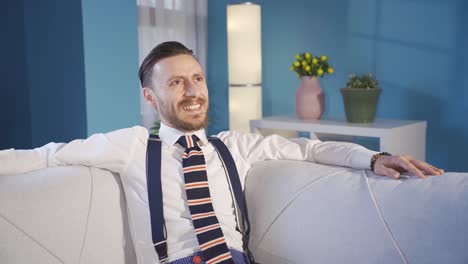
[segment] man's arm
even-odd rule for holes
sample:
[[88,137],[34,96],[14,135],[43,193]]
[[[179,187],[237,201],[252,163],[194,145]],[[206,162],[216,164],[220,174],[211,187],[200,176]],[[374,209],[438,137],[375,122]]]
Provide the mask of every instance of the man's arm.
[[[223,132],[218,135],[226,144],[232,148],[237,148],[241,155],[247,162],[252,163],[263,160],[276,160],[280,159],[301,160],[330,165],[349,167],[357,169],[370,169],[371,158],[379,152],[372,151],[354,143],[340,142],[313,140],[302,138],[288,140],[282,137],[275,135],[266,137],[256,134],[247,134],[232,131],[228,132]],[[395,178],[399,178],[402,172],[408,172],[421,178],[425,178],[424,174],[431,175],[442,175],[444,171],[425,162],[417,160],[407,155],[404,156],[396,155],[394,156],[381,156],[375,161],[374,172],[377,174]]]
[[29,150],[21,150],[9,149],[0,151],[0,175],[9,175],[25,173],[31,171],[37,170],[48,167],[48,163],[49,157],[61,149],[65,144],[63,143],[50,143],[42,147]]
[[318,140],[311,140],[304,138],[291,139],[289,140],[277,135],[273,135],[265,137],[258,134],[241,133],[233,131],[219,133],[221,134],[217,135],[231,148],[237,148],[241,155],[247,162],[252,163],[264,160],[278,160],[282,159],[291,160],[300,160],[330,165],[350,167],[358,169],[368,169],[373,155],[377,153],[356,144],[351,143],[326,141],[325,143]]
[[86,139],[74,140],[67,144],[63,143],[50,143],[42,147],[30,150],[19,150],[11,149],[0,151],[0,175],[10,175],[24,173],[49,167],[68,165],[78,165],[91,166],[110,170],[117,173],[122,171],[126,166],[130,158],[133,154],[135,148],[139,141],[146,140],[148,133],[146,128],[136,126],[131,128],[123,129],[104,134],[95,134]]

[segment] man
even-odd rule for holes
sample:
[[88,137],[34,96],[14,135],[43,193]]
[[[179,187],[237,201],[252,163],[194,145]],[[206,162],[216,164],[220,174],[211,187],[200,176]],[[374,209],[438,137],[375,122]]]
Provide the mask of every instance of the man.
[[[187,263],[205,261],[209,263],[249,263],[243,252],[242,235],[237,228],[234,204],[223,163],[212,144],[207,140],[204,129],[207,125],[209,102],[208,91],[203,70],[191,51],[178,42],[165,42],[155,47],[142,63],[139,74],[144,97],[160,114],[161,124],[159,136],[162,144],[160,169],[168,259],[171,263]],[[82,165],[103,168],[120,174],[127,200],[130,230],[137,257],[138,263],[158,263],[158,258],[151,236],[152,229],[148,204],[148,192],[156,191],[147,188],[146,159],[148,143],[148,131],[140,126],[102,134],[93,135],[85,140],[76,140],[67,144],[51,143],[35,150],[6,150],[0,152],[0,175],[22,173],[51,166]],[[301,139],[287,140],[278,136],[263,137],[259,135],[227,131],[216,135],[228,148],[234,160],[242,186],[251,164],[260,160],[275,159],[293,159],[361,169],[373,169],[376,174],[397,178],[403,170],[425,179],[425,174],[440,175],[444,172],[426,163],[407,156],[390,156],[374,152],[354,144]],[[203,205],[209,207],[213,212],[207,219],[211,222],[206,226],[193,225],[200,215],[195,212],[197,205],[192,190],[201,184],[209,198]],[[186,163],[191,156],[203,163],[203,169],[196,169],[207,178],[205,182],[193,185],[190,181],[190,165]],[[216,234],[214,242],[204,243],[205,234]]]

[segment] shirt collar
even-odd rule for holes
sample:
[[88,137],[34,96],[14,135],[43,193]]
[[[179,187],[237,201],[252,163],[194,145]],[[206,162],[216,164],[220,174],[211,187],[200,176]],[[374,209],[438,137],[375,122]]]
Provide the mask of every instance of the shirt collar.
[[178,139],[182,136],[188,134],[192,135],[193,134],[197,135],[201,142],[200,146],[201,145],[203,146],[208,143],[204,129],[201,129],[194,132],[188,133],[184,132],[172,127],[168,126],[161,122],[161,125],[159,131],[159,135],[162,141],[167,144],[171,146],[175,145]]

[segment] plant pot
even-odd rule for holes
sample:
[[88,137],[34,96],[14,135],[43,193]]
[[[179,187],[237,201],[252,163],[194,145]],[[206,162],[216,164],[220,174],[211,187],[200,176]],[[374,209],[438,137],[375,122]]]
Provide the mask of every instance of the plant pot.
[[380,88],[367,89],[353,88],[342,88],[341,92],[343,99],[347,121],[353,123],[370,123],[374,122],[377,104],[381,90]]
[[319,120],[323,112],[324,104],[323,92],[319,81],[316,77],[304,76],[301,79],[301,83],[296,93],[295,98],[296,102],[295,106],[296,114],[300,119],[305,120]]

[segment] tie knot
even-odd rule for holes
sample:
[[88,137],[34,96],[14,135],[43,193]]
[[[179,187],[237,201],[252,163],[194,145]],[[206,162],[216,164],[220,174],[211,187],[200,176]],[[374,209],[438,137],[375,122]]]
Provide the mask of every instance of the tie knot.
[[185,135],[181,136],[177,142],[178,144],[187,149],[188,148],[190,148],[199,147],[197,141],[198,143],[199,138],[194,134],[190,135]]

